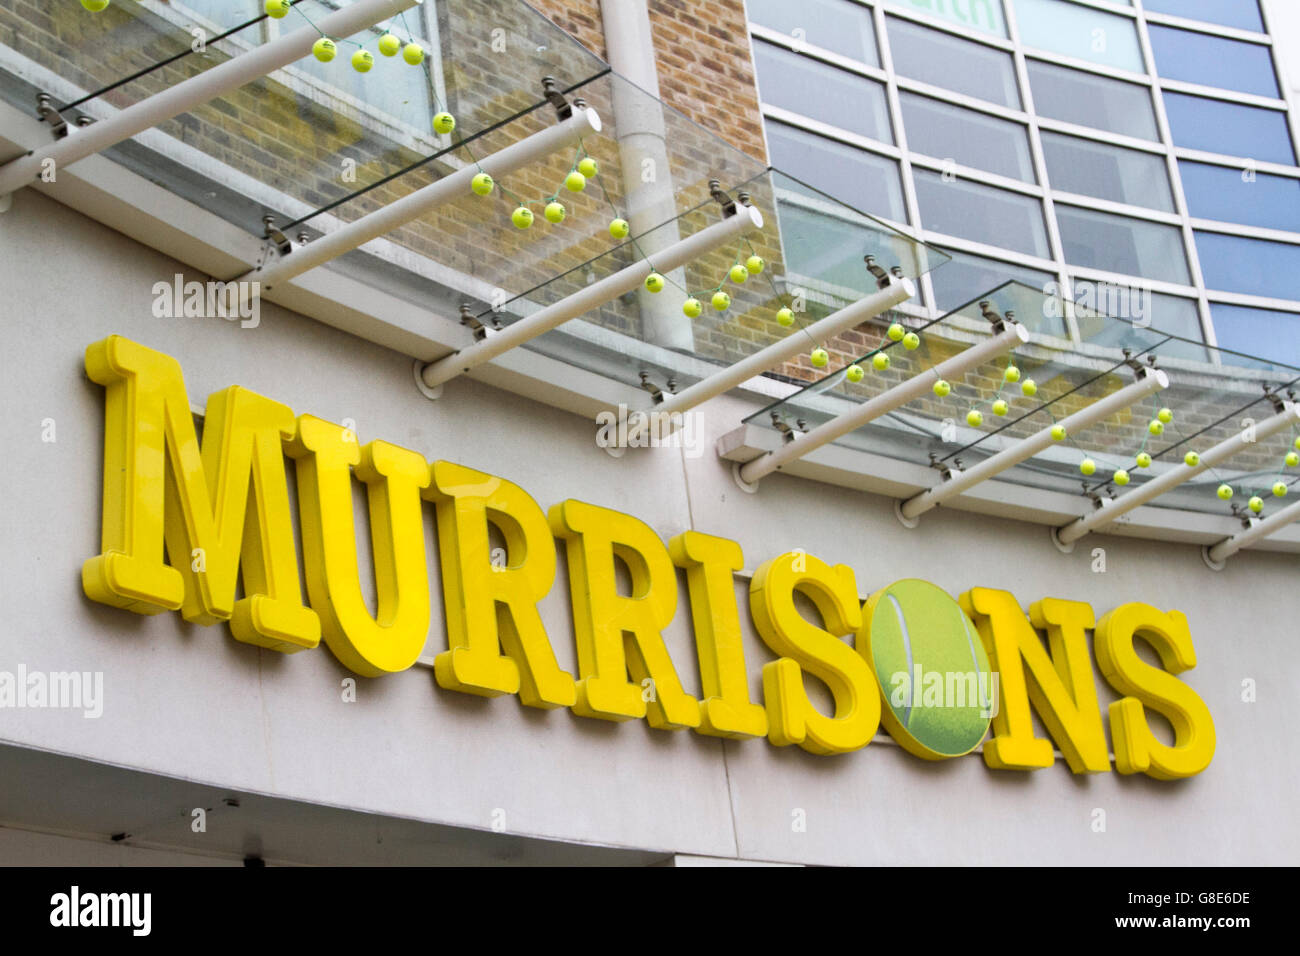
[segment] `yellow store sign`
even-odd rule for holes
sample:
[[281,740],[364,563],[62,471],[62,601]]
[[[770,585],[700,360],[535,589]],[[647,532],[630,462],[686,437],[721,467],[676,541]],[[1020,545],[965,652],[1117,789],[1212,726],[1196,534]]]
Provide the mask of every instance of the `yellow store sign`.
[[[509,481],[380,441],[359,444],[352,432],[234,385],[209,397],[200,444],[178,361],[118,335],[87,348],[86,373],[107,390],[101,553],[82,566],[83,590],[95,601],[143,614],[177,611],[196,624],[228,622],[234,639],[289,654],[325,644],[352,671],[371,678],[404,671],[419,659],[433,624],[422,503],[434,507],[449,648],[435,657],[435,678],[442,688],[484,696],[516,695],[530,708],[570,708],[580,716],[618,721],[645,719],[654,727],[737,739],[755,737],[821,754],[842,754],[866,747],[881,724],[911,754],[938,761],[973,751],[993,727],[982,756],[993,769],[1050,767],[1055,744],[1075,773],[1110,771],[1111,764],[1085,632],[1092,630],[1101,675],[1123,696],[1108,708],[1116,770],[1167,779],[1192,776],[1210,764],[1216,743],[1212,717],[1199,696],[1174,676],[1196,665],[1195,653],[1185,615],[1140,603],[1124,604],[1096,621],[1089,605],[1047,597],[1024,612],[1009,592],[975,587],[955,600],[927,581],[897,581],[861,602],[854,572],[797,550],[764,561],[751,580],[748,612],[754,628],[776,657],[762,667],[762,702],[752,701],[733,576],[745,566],[739,543],[690,530],[666,542],[637,518],[573,499],[543,509],[525,490]],[[564,542],[579,673],[576,679],[559,666],[538,607],[556,582],[556,538]],[[684,571],[704,700],[686,694],[661,634],[679,610],[678,569]],[[367,487],[377,599],[374,615],[363,597],[352,508],[353,476]],[[301,578],[284,456],[294,459],[304,568]],[[813,706],[804,685],[809,676],[827,686],[834,701],[830,715]],[[1162,714],[1175,729],[1172,746],[1151,731],[1147,711]],[[1148,665],[1133,648],[1139,637],[1157,649],[1163,668]],[[619,561],[630,571],[631,593],[621,593],[615,576]],[[505,563],[492,561],[492,529],[505,541]],[[1037,712],[1052,740],[1035,737],[1031,714]],[[816,622],[800,613],[800,598],[816,607]]]

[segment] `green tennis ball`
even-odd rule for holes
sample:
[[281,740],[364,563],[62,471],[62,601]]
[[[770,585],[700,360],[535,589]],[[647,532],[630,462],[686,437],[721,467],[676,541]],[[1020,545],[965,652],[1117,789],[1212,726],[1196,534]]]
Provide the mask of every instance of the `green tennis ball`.
[[745,266],[747,270],[750,274],[757,275],[763,272],[766,264],[763,258],[755,254],[750,256],[746,261]]
[[1185,454],[1184,459],[1185,464],[1190,467],[1195,467],[1199,465],[1200,461],[1200,457],[1198,453],[1194,451],[1190,451]]
[[890,356],[886,353],[882,352],[876,352],[872,358],[872,364],[875,369],[882,372],[888,370],[891,364]]
[[1300,451],[1300,437],[1297,437],[1294,441],[1293,446],[1297,451]]
[[1219,486],[1216,493],[1221,500],[1228,501],[1233,497],[1234,492],[1231,486],[1225,483]]
[[1149,453],[1141,452],[1136,457],[1136,464],[1138,468],[1149,468],[1152,463],[1152,458]]
[[321,37],[315,41],[312,48],[312,52],[316,59],[321,62],[329,62],[333,60],[337,52],[337,47],[333,40],[327,37]]
[[983,416],[981,412],[975,409],[971,409],[968,413],[966,417],[967,424],[972,427],[978,427],[982,425],[983,421]]
[[1038,387],[1035,381],[1031,379],[1025,379],[1021,384],[1021,392],[1026,397],[1034,397],[1037,393]]
[[551,201],[544,207],[544,215],[547,220],[554,224],[558,224],[564,221],[566,214],[565,207],[557,201]]
[[451,133],[455,129],[456,123],[453,115],[446,111],[442,111],[435,114],[432,123],[433,129],[438,133],[444,135]]
[[1150,421],[1148,428],[1149,433],[1153,436],[1158,436],[1162,434],[1164,430],[1164,423],[1157,419]]
[[595,177],[598,173],[598,164],[594,159],[588,156],[581,159],[577,166],[577,171],[588,179]]
[[1166,407],[1160,409],[1157,414],[1157,420],[1164,424],[1170,424],[1173,420],[1173,411]]
[[1067,429],[1063,426],[1058,424],[1053,426],[1050,431],[1050,436],[1055,442],[1063,441],[1067,436]]
[[855,363],[847,367],[846,372],[846,377],[849,382],[854,383],[859,383],[865,378],[865,372],[861,366]]
[[829,354],[825,349],[820,347],[815,349],[811,352],[809,357],[812,365],[817,368],[823,368],[829,363]]
[[944,380],[938,380],[932,387],[932,391],[935,396],[941,398],[947,397],[951,391],[951,384]]
[[[280,19],[286,16],[291,10],[291,4],[290,0],[266,0],[263,6],[264,12],[270,17],[274,19]],[[98,6],[98,10],[108,5],[106,0]],[[83,6],[92,9],[87,2],[83,0]],[[92,2],[98,2],[98,0],[92,0]]]
[[663,276],[656,272],[651,272],[644,281],[644,286],[646,290],[652,293],[658,293],[664,289],[665,285],[665,280]]
[[1288,490],[1288,486],[1282,481],[1277,481],[1272,487],[1272,492],[1275,497],[1286,497]]
[[586,187],[586,175],[574,169],[565,178],[564,185],[567,190],[575,193],[582,192]]
[[702,304],[697,298],[689,297],[684,302],[682,308],[683,313],[688,317],[693,319],[698,317],[702,314],[703,308]]
[[1117,486],[1127,486],[1130,482],[1130,475],[1125,469],[1119,469],[1114,472],[1112,479]]
[[486,196],[492,193],[494,186],[494,181],[490,175],[484,172],[481,172],[473,177],[471,184],[472,191],[479,196]]
[[1004,372],[1004,380],[1008,383],[1014,384],[1020,380],[1021,374],[1019,368],[1014,365],[1008,365]]
[[1300,455],[1293,451],[1287,453],[1284,460],[1287,467],[1295,467],[1300,464]]
[[906,350],[911,351],[916,350],[921,345],[921,338],[914,332],[907,332],[902,341],[903,346]]
[[530,228],[534,221],[534,215],[532,211],[525,206],[519,206],[513,212],[511,218],[514,225],[521,230]]
[[357,72],[364,73],[369,72],[374,64],[374,56],[368,51],[363,49],[359,49],[353,53],[351,60],[351,65]]
[[863,610],[863,623],[856,644],[870,665],[882,697],[881,717],[887,731],[900,746],[922,759],[943,760],[971,752],[984,738],[996,705],[990,663],[974,625],[951,595],[927,581],[907,579],[895,582],[870,597]]
[[787,307],[783,307],[776,313],[777,323],[784,327],[788,327],[794,325],[794,313]]
[[[94,13],[100,12],[107,8],[110,4],[110,0],[81,0],[81,5],[88,11]],[[268,7],[271,5],[268,2]]]
[[[386,33],[378,40],[378,48],[380,53],[387,57],[393,57],[400,51],[402,44],[400,39],[392,33]],[[284,0],[286,8],[288,7],[288,1]],[[274,0],[269,0],[268,7],[270,2]]]
[[899,323],[895,322],[888,327],[887,334],[891,340],[897,342],[902,340],[906,333],[905,328]]
[[720,290],[713,293],[711,303],[714,309],[719,312],[725,312],[730,306],[731,302],[731,298],[729,294]]
[[1096,462],[1089,458],[1085,458],[1080,464],[1079,467],[1080,472],[1085,476],[1090,476],[1094,475],[1097,469]]
[[609,232],[612,237],[618,239],[626,238],[629,234],[630,230],[630,226],[628,222],[621,218],[614,218],[609,225]]
[[994,414],[1000,417],[1007,415],[1009,410],[1009,405],[1007,401],[998,398],[992,405],[992,410]]
[[748,270],[741,264],[737,263],[730,268],[729,273],[729,277],[732,282],[737,284],[741,284],[745,282],[749,276]]
[[410,65],[417,66],[423,62],[425,56],[425,52],[422,46],[418,42],[410,41],[402,49],[402,56],[405,62]]
[[1248,502],[1248,506],[1251,511],[1256,514],[1261,513],[1264,507],[1264,502],[1262,498],[1258,496],[1252,496]]

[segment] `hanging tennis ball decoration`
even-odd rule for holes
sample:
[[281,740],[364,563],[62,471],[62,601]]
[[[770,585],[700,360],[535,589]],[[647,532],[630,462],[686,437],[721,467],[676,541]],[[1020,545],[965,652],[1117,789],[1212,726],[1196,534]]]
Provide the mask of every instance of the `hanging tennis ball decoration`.
[[1033,397],[1037,394],[1038,388],[1036,383],[1033,379],[1025,379],[1021,384],[1021,393],[1026,397]]
[[697,318],[702,314],[703,308],[702,304],[696,297],[689,297],[684,302],[682,308],[683,313],[689,318]]
[[570,192],[579,193],[586,189],[587,177],[581,172],[575,169],[566,176],[564,183],[565,188]]
[[620,239],[626,238],[629,234],[630,230],[630,225],[625,219],[619,218],[614,218],[610,223],[608,228],[610,234],[613,238]]
[[1067,436],[1067,430],[1063,425],[1057,424],[1051,427],[1050,435],[1053,441],[1063,441]]
[[1173,420],[1173,413],[1171,409],[1164,407],[1159,410],[1156,417],[1158,421],[1165,425],[1170,424]]
[[1151,436],[1159,436],[1163,434],[1165,426],[1159,419],[1153,419],[1148,426],[1148,431]]
[[1185,464],[1190,467],[1197,467],[1200,462],[1200,457],[1198,453],[1194,451],[1190,451],[1185,454],[1184,459]]
[[81,0],[81,5],[88,11],[94,13],[100,12],[107,8],[110,4],[109,0]]
[[1226,501],[1230,500],[1233,496],[1234,492],[1231,486],[1225,483],[1218,486],[1217,495],[1221,500]]
[[[263,7],[265,14],[274,19],[283,19],[290,11],[292,6],[290,0],[265,0]],[[91,7],[83,0],[83,6]],[[106,1],[99,8],[107,5]]]
[[1090,458],[1086,458],[1080,463],[1079,468],[1080,472],[1085,476],[1091,476],[1095,474],[1097,467],[1095,461]]
[[564,221],[566,214],[565,208],[560,202],[553,200],[546,205],[544,209],[544,217],[553,224],[558,224]]
[[598,173],[598,164],[591,156],[585,156],[579,162],[577,166],[577,171],[587,179],[595,177]]
[[1007,415],[1009,411],[1009,406],[1008,402],[1002,399],[997,399],[992,405],[992,410],[994,414],[1000,417],[1003,417]]
[[1152,458],[1150,454],[1145,452],[1140,452],[1136,457],[1136,464],[1138,468],[1149,468],[1152,463]]
[[829,363],[829,353],[824,348],[818,347],[811,352],[809,358],[812,365],[817,368],[823,368]]
[[887,336],[891,341],[898,342],[902,340],[906,335],[906,331],[901,323],[895,322],[887,328]]
[[1004,381],[1011,384],[1014,384],[1020,381],[1021,373],[1018,367],[1013,364],[1007,366],[1004,372]]
[[[386,33],[378,40],[378,48],[380,53],[386,57],[393,57],[401,50],[402,44],[400,39],[395,35],[391,33]],[[275,2],[275,0],[268,0],[268,7],[271,2]],[[288,6],[287,0],[284,0],[286,7]]]
[[714,291],[711,299],[711,303],[714,309],[719,312],[724,312],[730,307],[731,301],[730,295],[722,290]]
[[337,47],[334,41],[327,37],[321,37],[315,41],[312,48],[312,52],[316,59],[321,62],[330,62],[335,58],[337,51]]
[[1300,451],[1300,437],[1298,437],[1293,441],[1293,446],[1295,450]]
[[360,73],[366,73],[371,70],[375,62],[373,54],[364,49],[359,49],[353,53],[351,60],[351,64],[354,70]]
[[1300,453],[1293,451],[1287,453],[1284,460],[1287,467],[1295,467],[1300,464]]
[[737,263],[730,268],[729,273],[729,277],[732,282],[738,284],[742,284],[746,281],[750,274],[743,264]]
[[1253,513],[1258,514],[1262,512],[1264,506],[1264,502],[1262,498],[1257,495],[1251,497],[1248,502],[1248,507]]
[[763,272],[766,264],[764,259],[755,253],[747,258],[745,265],[746,270],[752,275],[757,275]]
[[939,398],[946,398],[951,392],[951,385],[945,380],[938,380],[932,387],[932,391],[935,396]]
[[432,125],[434,131],[442,135],[450,134],[456,128],[456,122],[454,117],[451,113],[444,111],[440,111],[433,116]]
[[1288,486],[1282,481],[1277,481],[1272,487],[1272,492],[1275,497],[1286,497],[1288,490]]
[[791,327],[794,323],[794,314],[792,310],[787,307],[783,307],[777,311],[776,317],[778,324],[784,327]]
[[423,62],[425,55],[424,49],[418,42],[412,41],[405,44],[402,49],[402,58],[408,65],[417,66]]
[[848,381],[855,384],[861,382],[865,376],[865,371],[856,363],[847,367],[845,374]]
[[967,424],[971,427],[980,427],[983,423],[983,416],[981,412],[975,409],[971,409],[967,414],[966,419]]
[[486,196],[492,193],[495,185],[492,177],[485,172],[481,172],[474,176],[471,182],[471,189],[477,195],[482,196]]
[[872,365],[875,370],[882,372],[886,371],[890,368],[891,362],[890,356],[886,353],[882,352],[876,352],[872,358]]
[[1118,486],[1127,486],[1130,482],[1131,478],[1129,472],[1123,469],[1117,469],[1112,476],[1112,481]]
[[661,274],[652,271],[644,281],[644,286],[647,291],[653,293],[659,293],[665,288],[665,279]]
[[907,332],[902,340],[903,347],[909,351],[913,351],[920,347],[921,341],[920,337],[914,332]]
[[511,216],[512,222],[518,229],[523,230],[530,228],[534,221],[534,213],[526,206],[521,205],[515,209]]

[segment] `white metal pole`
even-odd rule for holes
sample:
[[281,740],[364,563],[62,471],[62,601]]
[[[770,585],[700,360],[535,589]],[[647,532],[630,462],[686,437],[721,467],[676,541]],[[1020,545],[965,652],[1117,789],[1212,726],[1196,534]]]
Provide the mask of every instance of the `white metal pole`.
[[419,4],[424,0],[360,0],[276,40],[271,41],[127,107],[111,117],[82,128],[71,128],[68,135],[0,167],[0,197],[31,183],[52,159],[56,170],[101,151],[310,54],[314,43],[322,34],[339,38],[353,35]]
[[777,449],[747,463],[738,469],[738,475],[745,483],[754,483],[784,466],[925,394],[939,379],[954,379],[1011,348],[1029,342],[1029,330],[1017,323],[1011,323],[1004,330],[867,401],[852,411],[836,417]]
[[684,265],[732,240],[762,227],[765,219],[756,208],[740,205],[736,213],[655,254],[653,265],[648,261],[641,260],[561,300],[511,324],[463,350],[425,365],[420,378],[428,388],[433,389],[456,377],[613,299],[639,288],[653,269],[663,273]]
[[1292,523],[1300,519],[1300,502],[1296,502],[1245,529],[1245,530],[1206,549],[1207,558],[1216,563],[1221,563],[1241,550],[1281,530]]
[[916,288],[911,279],[894,278],[889,286],[851,304],[801,330],[765,347],[757,352],[673,395],[651,409],[635,413],[633,422],[629,422],[629,442],[640,435],[652,419],[660,423],[657,437],[664,438],[673,431],[680,420],[679,415],[794,357],[805,349],[809,340],[819,343],[830,339],[869,320],[915,296]]
[[1137,381],[988,458],[967,470],[961,471],[953,470],[948,480],[902,503],[899,510],[904,519],[914,519],[974,486],[1034,456],[1055,443],[1051,433],[1056,426],[1063,426],[1068,435],[1080,431],[1136,403],[1149,394],[1169,387],[1169,377],[1161,370],[1143,369]]
[[1179,465],[1143,485],[1132,490],[1093,512],[1055,531],[1054,535],[1060,544],[1068,545],[1125,514],[1230,458],[1256,442],[1267,438],[1288,427],[1300,422],[1300,407],[1287,402],[1282,412],[1227,439],[1200,455],[1196,466]]
[[332,232],[323,236],[260,268],[246,273],[241,280],[258,280],[264,293],[287,281],[416,219],[437,207],[469,193],[471,180],[481,171],[498,178],[543,159],[558,150],[576,143],[584,136],[600,132],[603,124],[595,110],[586,107],[574,110],[572,116],[484,158],[475,165],[468,165]]

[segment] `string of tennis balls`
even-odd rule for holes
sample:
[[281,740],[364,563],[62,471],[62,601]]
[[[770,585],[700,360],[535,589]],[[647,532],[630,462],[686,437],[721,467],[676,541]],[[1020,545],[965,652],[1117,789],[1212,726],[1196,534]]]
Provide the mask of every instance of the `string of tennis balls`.
[[[1294,437],[1291,448],[1284,454],[1282,466],[1276,474],[1277,479],[1270,488],[1272,495],[1277,498],[1283,498],[1288,494],[1289,488],[1285,469],[1300,466],[1300,437]],[[1250,488],[1251,494],[1247,504],[1250,511],[1257,515],[1262,512],[1265,502],[1255,488]],[[1221,500],[1230,501],[1235,493],[1231,485],[1225,482],[1220,484],[1217,493]]]

